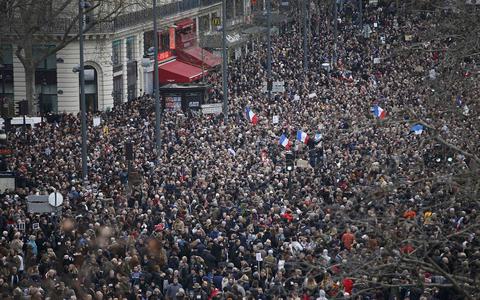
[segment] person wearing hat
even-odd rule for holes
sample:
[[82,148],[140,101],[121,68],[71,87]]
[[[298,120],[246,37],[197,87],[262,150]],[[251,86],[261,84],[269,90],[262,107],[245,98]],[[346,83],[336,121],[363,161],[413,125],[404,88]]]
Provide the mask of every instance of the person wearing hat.
[[[173,298],[170,299],[174,300],[178,300],[187,299],[187,296],[185,290],[183,288],[179,288],[179,290],[178,290]],[[169,299],[168,297],[165,299]]]
[[272,249],[270,249],[269,251],[268,249],[268,254],[264,259],[264,264],[267,269],[269,272],[269,274],[273,274],[273,271],[277,264],[277,260],[274,256],[273,253],[274,253]]
[[207,293],[202,289],[201,285],[197,282],[193,285],[193,294],[191,299],[194,300],[207,300],[208,298]]
[[237,283],[242,287],[244,291],[248,291],[249,290],[251,286],[249,277],[248,276],[244,274],[238,281]]

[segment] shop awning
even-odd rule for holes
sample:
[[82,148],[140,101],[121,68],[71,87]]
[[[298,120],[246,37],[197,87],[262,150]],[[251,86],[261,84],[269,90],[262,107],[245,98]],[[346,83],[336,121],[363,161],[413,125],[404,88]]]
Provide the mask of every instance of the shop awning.
[[221,58],[215,55],[208,51],[197,46],[186,48],[177,50],[177,55],[180,60],[193,64],[193,65],[201,67],[203,61],[203,66],[208,69],[217,66],[221,64]]
[[207,72],[203,72],[200,68],[177,60],[173,60],[159,66],[159,80],[161,84],[170,83],[189,83],[197,80],[201,78]]
[[175,24],[177,27],[177,29],[182,29],[186,27],[190,26],[194,24],[193,20],[189,18],[185,19],[184,19],[176,22]]

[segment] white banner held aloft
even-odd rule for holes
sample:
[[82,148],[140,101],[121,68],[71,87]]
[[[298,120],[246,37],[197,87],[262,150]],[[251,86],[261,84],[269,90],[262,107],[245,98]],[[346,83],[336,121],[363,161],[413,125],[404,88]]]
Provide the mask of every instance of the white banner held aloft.
[[93,126],[95,127],[100,126],[101,122],[101,118],[99,117],[94,117],[93,120]]
[[280,116],[277,115],[273,116],[272,123],[274,124],[278,124],[279,122],[279,117]]
[[284,268],[285,264],[285,260],[279,260],[278,263],[278,268],[279,270]]
[[314,93],[310,93],[308,96],[309,99],[310,97],[310,99],[318,96],[317,95],[314,91]]
[[262,255],[259,251],[259,253],[256,253],[256,261],[259,262],[263,261]]

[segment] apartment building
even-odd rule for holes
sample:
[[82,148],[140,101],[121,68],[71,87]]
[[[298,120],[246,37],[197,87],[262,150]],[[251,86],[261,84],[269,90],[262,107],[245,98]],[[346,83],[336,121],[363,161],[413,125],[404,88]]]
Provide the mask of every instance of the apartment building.
[[[153,58],[151,51],[153,44],[153,23],[152,10],[149,1],[143,1],[143,5],[135,5],[130,7],[112,22],[101,24],[86,32],[84,45],[86,94],[88,111],[108,110],[117,104],[125,102],[144,93],[151,93],[153,89]],[[181,59],[189,65],[195,65],[199,68],[212,67],[214,59],[208,51],[198,50],[205,42],[201,43],[200,38],[220,29],[214,23],[221,17],[222,0],[157,0],[158,33],[160,51],[159,55],[161,66],[173,60]],[[38,112],[61,112],[74,113],[80,110],[78,73],[72,71],[79,65],[79,41],[73,41],[64,48],[40,63],[37,67],[35,75],[35,96],[38,101]],[[15,113],[15,104],[26,98],[25,72],[22,64],[15,54],[16,45],[1,43],[0,48],[0,107],[11,115]],[[266,9],[265,0],[227,0],[227,26],[232,27],[252,23],[252,12]],[[176,47],[187,46],[189,40],[198,47],[189,51],[171,51],[172,41],[177,42]],[[50,34],[62,34],[67,24],[57,23]],[[33,50],[35,57],[35,49],[52,45],[34,45]],[[188,33],[182,32],[182,26],[190,28]],[[199,55],[201,60],[205,60],[205,64],[198,65]],[[170,64],[169,69],[179,69],[176,65]],[[164,82],[171,82],[167,77]],[[71,14],[75,14],[74,6]]]
[[[129,10],[116,18],[114,22],[100,24],[85,34],[84,52],[85,56],[85,73],[87,106],[90,111],[104,110],[111,109],[114,105],[134,98],[143,93],[148,85],[144,73],[154,71],[142,62],[147,48],[153,47],[153,31],[152,8],[139,6]],[[78,112],[80,108],[79,93],[79,75],[73,71],[79,63],[79,41],[74,41],[61,50],[41,62],[37,67],[35,77],[35,85],[36,97],[42,107],[37,111],[44,112]],[[196,0],[160,1],[157,10],[159,32],[184,19],[192,19],[197,23],[196,30],[210,30],[209,26],[211,18],[221,14],[221,0]],[[0,48],[0,100],[3,107],[2,113],[7,111],[12,115],[16,103],[26,98],[25,72],[22,64],[15,54],[16,45],[1,43]],[[56,28],[52,29],[52,35],[61,34],[67,24],[55,24]],[[36,55],[36,49],[45,45],[34,45],[32,55]],[[199,24],[202,19],[203,23]]]

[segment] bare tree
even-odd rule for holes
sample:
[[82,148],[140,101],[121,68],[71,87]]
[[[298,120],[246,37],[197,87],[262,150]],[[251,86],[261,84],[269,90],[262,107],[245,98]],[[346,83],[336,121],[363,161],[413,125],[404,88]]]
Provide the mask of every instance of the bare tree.
[[[405,115],[409,117],[411,124],[421,124],[428,130],[429,136],[417,145],[424,155],[413,167],[411,180],[401,181],[395,187],[372,190],[370,196],[372,208],[378,202],[380,207],[392,207],[385,210],[374,210],[364,218],[353,218],[346,221],[372,234],[358,242],[366,245],[372,240],[381,241],[382,247],[378,252],[359,252],[343,266],[343,276],[350,276],[359,283],[364,282],[366,290],[370,288],[394,289],[398,291],[404,288],[451,290],[449,299],[478,299],[480,292],[479,284],[480,256],[478,241],[473,240],[480,232],[479,218],[477,212],[480,207],[479,195],[480,189],[480,158],[478,154],[478,130],[480,123],[478,119],[478,96],[480,89],[478,82],[478,69],[480,38],[480,11],[478,6],[468,4],[464,1],[420,1],[416,3],[408,3],[409,16],[428,20],[429,27],[416,32],[416,41],[399,56],[409,62],[411,57],[432,58],[431,70],[426,70],[424,78],[414,85],[417,90],[424,91],[421,112],[416,108],[409,108],[397,113],[398,118],[392,118],[391,122],[402,122]],[[432,193],[429,197],[431,201],[422,203],[420,208],[413,200],[404,213],[399,215],[392,213],[399,207],[397,203],[388,201],[388,194],[404,192],[419,186]],[[415,209],[424,213],[414,216]]]
[[[347,277],[355,282],[357,296],[386,290],[390,296],[408,291],[421,294],[426,290],[437,290],[449,299],[480,299],[480,246],[478,238],[480,234],[480,157],[478,153],[480,120],[478,116],[480,88],[478,62],[480,58],[480,7],[461,1],[405,1],[400,15],[399,2],[389,2],[396,7],[397,18],[401,18],[400,30],[392,32],[403,40],[395,45],[396,50],[386,51],[386,45],[379,45],[379,49],[395,57],[382,57],[409,77],[398,78],[400,84],[384,92],[392,97],[406,98],[404,105],[393,112],[387,121],[377,124],[381,130],[393,129],[401,124],[421,124],[426,131],[420,140],[411,139],[413,149],[401,159],[392,158],[384,164],[389,170],[381,170],[378,163],[362,166],[373,180],[381,183],[377,186],[363,186],[355,192],[362,200],[340,202],[344,208],[332,214],[330,219],[335,221],[339,232],[348,228],[358,235],[351,249],[342,251],[329,263],[322,261],[307,261],[303,258],[294,258],[289,262],[292,268],[300,268],[306,278],[324,278],[321,287],[331,291],[332,296],[337,296],[338,283]],[[338,234],[334,233],[317,240],[318,245],[327,244],[325,240],[335,240]],[[414,36],[413,41],[404,43],[405,34]],[[348,135],[348,130],[337,136]],[[350,129],[362,131],[366,128]]]
[[[39,63],[79,38],[79,22],[78,1],[72,0],[51,0],[41,1],[19,0],[1,0],[1,17],[3,23],[0,39],[1,43],[10,43],[16,45],[15,54],[23,65],[25,71],[26,89],[26,95],[29,105],[29,112],[35,113],[34,99],[35,95],[35,71]],[[97,0],[85,5],[84,11],[85,15],[84,32],[113,30],[113,20],[128,7],[133,3],[129,0],[117,0],[111,1]],[[34,53],[34,45],[54,45],[51,47],[36,48]]]

